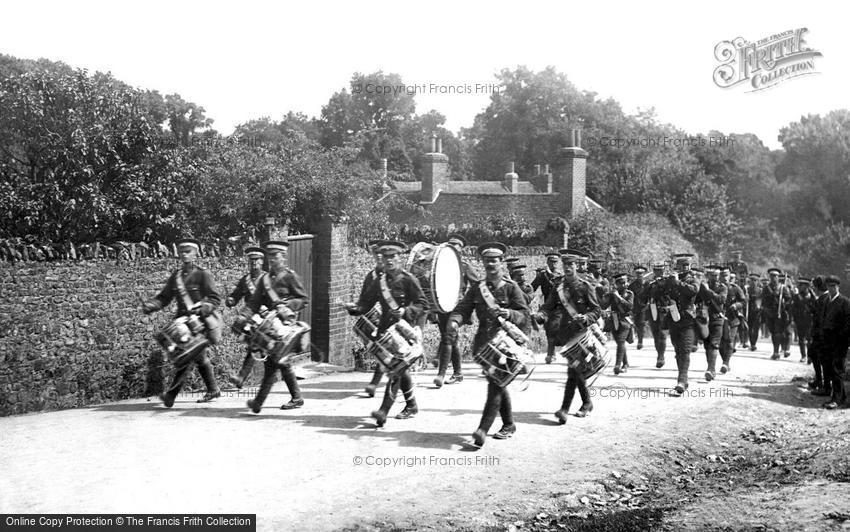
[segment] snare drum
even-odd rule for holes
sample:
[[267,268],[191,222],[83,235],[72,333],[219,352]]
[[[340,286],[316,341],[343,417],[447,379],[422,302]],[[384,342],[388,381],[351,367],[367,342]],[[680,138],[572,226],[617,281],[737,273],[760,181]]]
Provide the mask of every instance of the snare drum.
[[367,344],[375,339],[374,336],[381,317],[381,311],[376,307],[374,307],[364,314],[358,317],[353,327],[356,334],[363,340],[364,344]]
[[604,334],[594,323],[587,330],[570,341],[561,349],[560,354],[567,359],[569,367],[576,369],[585,379],[589,379],[601,371],[609,364],[610,356],[608,349],[604,345]]
[[451,312],[460,300],[463,280],[463,272],[459,254],[453,247],[446,243],[435,245],[420,241],[411,250],[405,268],[417,278],[429,303],[431,311],[445,313]]
[[176,317],[164,330],[157,335],[157,340],[164,349],[169,359],[175,366],[180,367],[192,361],[196,355],[210,344],[203,334],[204,325],[196,315],[189,315]]
[[420,330],[410,326],[405,320],[401,320],[392,326],[380,337],[369,343],[366,349],[367,353],[373,355],[384,368],[389,377],[394,377],[415,363],[423,354],[422,340]]
[[310,326],[303,322],[296,322],[282,321],[276,312],[269,312],[265,317],[255,314],[249,322],[249,330],[247,334],[248,343],[254,358],[264,363],[270,356],[276,364],[281,365],[289,363],[291,358],[298,354],[296,347],[301,345],[300,341],[310,330]]
[[490,381],[503,388],[511,383],[519,373],[529,373],[533,370],[535,363],[532,351],[526,345],[520,345],[505,331],[500,329],[482,349],[474,355],[474,360],[482,366],[487,377]]

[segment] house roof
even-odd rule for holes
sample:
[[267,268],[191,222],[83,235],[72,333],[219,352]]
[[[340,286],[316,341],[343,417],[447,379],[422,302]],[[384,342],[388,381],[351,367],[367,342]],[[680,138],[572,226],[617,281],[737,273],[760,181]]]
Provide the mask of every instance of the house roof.
[[[502,181],[450,181],[442,186],[440,194],[472,194],[491,195],[532,194],[543,194],[534,188],[532,183],[525,181],[518,181],[518,193],[512,193],[502,185]],[[421,181],[411,181],[407,182],[392,182],[396,190],[403,193],[410,192],[419,192],[421,189]]]

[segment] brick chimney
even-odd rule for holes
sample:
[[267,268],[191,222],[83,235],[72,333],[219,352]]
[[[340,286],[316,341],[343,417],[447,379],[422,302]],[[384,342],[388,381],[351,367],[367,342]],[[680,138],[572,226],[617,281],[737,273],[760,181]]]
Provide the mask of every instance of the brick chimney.
[[518,191],[518,176],[515,172],[515,166],[514,162],[509,162],[507,165],[507,172],[504,177],[503,182],[503,187],[510,192],[516,194]]
[[562,215],[568,219],[584,211],[586,192],[586,161],[588,153],[580,147],[581,143],[581,131],[573,129],[569,133],[566,146],[561,148],[558,152],[558,156],[554,171],[554,178],[557,183],[561,197]]
[[448,158],[445,154],[441,153],[442,147],[441,139],[437,139],[436,135],[432,134],[431,141],[431,151],[422,155],[421,162],[422,169],[421,182],[420,203],[433,203],[439,195],[440,191],[444,189],[449,179]]
[[381,167],[381,174],[383,179],[387,181],[388,175],[388,161],[385,157],[380,159]]

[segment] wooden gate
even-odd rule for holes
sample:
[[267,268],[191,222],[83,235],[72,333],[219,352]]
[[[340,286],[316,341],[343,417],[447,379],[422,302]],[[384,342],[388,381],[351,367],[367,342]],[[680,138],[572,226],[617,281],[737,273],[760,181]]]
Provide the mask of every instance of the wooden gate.
[[[314,301],[313,286],[313,241],[314,235],[310,234],[302,234],[298,235],[291,235],[286,239],[289,243],[288,254],[288,267],[297,273],[311,302],[305,308],[298,313],[298,320],[306,322],[312,327],[312,314],[311,310]],[[316,353],[311,354],[315,357]]]

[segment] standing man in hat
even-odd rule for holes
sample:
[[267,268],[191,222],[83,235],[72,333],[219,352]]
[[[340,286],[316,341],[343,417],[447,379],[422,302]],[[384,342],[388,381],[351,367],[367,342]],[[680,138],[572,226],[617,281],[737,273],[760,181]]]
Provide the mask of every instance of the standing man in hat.
[[[258,283],[263,273],[263,266],[265,258],[265,251],[259,247],[247,247],[244,253],[248,263],[249,272],[240,279],[235,288],[228,296],[224,302],[229,309],[235,306],[244,298],[246,300],[256,292]],[[227,380],[238,389],[241,389],[245,381],[252,371],[254,360],[251,348],[248,346],[244,361],[238,374],[229,376]]]
[[736,284],[726,281],[731,274],[729,266],[721,266],[719,281],[727,286],[727,295],[724,304],[724,310],[726,318],[724,322],[720,348],[722,363],[719,373],[724,374],[730,370],[731,357],[734,352],[739,328],[746,328],[746,322],[743,313],[747,303],[744,291]]
[[[560,255],[557,253],[546,253],[546,268],[539,269],[535,278],[530,285],[535,290],[539,287],[543,296],[543,302],[547,299],[554,288],[560,282],[562,277],[557,270],[557,265],[560,260]],[[545,360],[547,364],[551,364],[554,359],[555,349],[555,344],[554,339],[547,331],[546,335],[547,341],[547,354]]]
[[[494,242],[480,245],[478,250],[485,269],[485,279],[473,285],[451,314],[449,321],[449,330],[456,335],[459,324],[469,321],[474,310],[479,320],[479,327],[473,341],[473,351],[478,354],[501,328],[500,318],[526,330],[531,315],[523,292],[515,282],[504,276],[502,269],[502,262],[506,249],[502,243]],[[493,437],[497,439],[506,439],[512,436],[516,430],[512,415],[511,399],[507,387],[502,387],[488,379],[488,387],[487,398],[479,425],[472,437],[477,446],[482,446],[498,412],[501,416],[503,427]]]
[[705,374],[705,378],[708,383],[715,378],[717,357],[720,352],[720,345],[724,330],[724,322],[726,318],[724,306],[728,295],[728,287],[719,281],[720,265],[711,265],[706,267],[707,283],[700,283],[697,298],[704,306],[708,316],[708,335],[703,340],[707,362],[707,368]]
[[[289,244],[285,241],[269,241],[262,244],[269,261],[270,271],[262,276],[257,285],[257,289],[247,301],[240,318],[246,322],[254,314],[260,313],[262,307],[277,313],[281,321],[294,320],[298,312],[305,308],[309,299],[298,274],[287,267],[288,248]],[[276,379],[276,374],[279,370],[291,396],[290,401],[279,407],[284,410],[300,408],[304,403],[294,370],[290,364],[277,364],[270,355],[264,363],[264,376],[256,397],[246,404],[255,413],[259,413]]]
[[601,305],[602,309],[610,309],[609,328],[617,346],[614,374],[626,373],[628,366],[626,343],[632,330],[631,312],[633,307],[634,293],[626,287],[629,276],[625,273],[620,273],[614,276],[615,288],[604,295]]
[[742,260],[742,251],[736,250],[731,252],[732,258],[726,265],[730,268],[730,272],[735,274],[735,276],[742,284],[749,274],[748,264]]
[[780,351],[784,349],[784,357],[790,356],[789,343],[787,336],[787,330],[790,318],[791,294],[787,286],[779,282],[781,271],[777,268],[769,268],[768,273],[770,281],[762,290],[762,310],[773,344],[773,352],[771,359],[776,360],[780,358]]
[[635,331],[637,336],[637,344],[636,349],[641,350],[643,346],[643,340],[645,332],[647,307],[649,302],[649,283],[645,277],[647,270],[643,265],[637,265],[634,269],[635,280],[628,285],[628,290],[632,292],[634,296],[634,303],[632,313]]
[[[546,323],[546,330],[555,335],[556,345],[565,345],[571,338],[585,333],[590,325],[596,322],[602,313],[594,288],[586,281],[580,278],[577,269],[577,264],[585,254],[571,249],[560,249],[564,274],[562,282],[553,289],[535,317],[539,323]],[[593,408],[590,394],[584,377],[576,368],[569,367],[564,396],[561,407],[555,414],[556,419],[562,424],[566,423],[568,412],[577,388],[583,403],[576,416],[585,417]]]
[[[185,238],[177,242],[178,255],[183,267],[174,271],[159,294],[143,304],[142,311],[147,314],[163,309],[174,299],[177,305],[177,317],[198,314],[206,324],[205,335],[211,344],[215,345],[221,341],[221,320],[216,311],[221,302],[221,297],[209,272],[195,264],[200,251],[200,243],[195,239]],[[209,402],[221,395],[218,385],[215,381],[213,367],[204,348],[192,360],[197,367],[207,389],[206,394],[197,402]],[[175,400],[185,382],[188,373],[191,369],[193,363],[187,363],[176,369],[171,385],[164,393],[159,396],[165,406],[169,408],[173,406]]]
[[762,317],[761,314],[761,295],[762,289],[760,285],[760,275],[753,273],[748,276],[745,292],[747,303],[746,317],[748,329],[748,341],[749,349],[754,352],[757,348],[757,343],[760,334]]
[[[454,374],[444,383],[449,384],[459,383],[463,381],[461,353],[457,343],[457,335],[448,330],[448,324],[451,313],[437,313],[437,321],[441,337],[438,354],[438,373],[434,381],[436,387],[441,388],[444,382],[450,359]],[[479,275],[465,258],[461,258],[462,281],[461,286],[461,297],[466,294],[470,287],[479,281]],[[466,245],[465,239],[458,234],[449,235],[448,242],[460,255],[461,251]]]
[[836,275],[830,275],[825,278],[828,291],[822,327],[826,345],[827,359],[825,365],[827,371],[825,378],[831,382],[832,396],[823,406],[827,409],[836,409],[847,401],[846,391],[844,385],[845,364],[850,337],[850,299],[839,293],[840,280]]
[[808,347],[811,343],[812,337],[812,323],[814,308],[815,297],[810,289],[811,285],[811,279],[804,277],[799,277],[797,281],[798,287],[798,292],[792,295],[791,312],[798,340],[801,356],[801,363],[807,363],[808,359]]
[[653,273],[653,279],[647,288],[649,299],[649,308],[650,312],[649,319],[650,331],[652,335],[657,356],[656,368],[662,368],[665,363],[665,354],[669,329],[667,317],[671,303],[670,296],[666,290],[666,278],[665,274],[666,264],[662,262],[657,262],[652,265]]
[[662,288],[672,303],[666,319],[670,324],[670,336],[675,350],[678,372],[677,383],[673,392],[673,396],[681,396],[688,388],[688,374],[691,353],[695,344],[696,332],[696,308],[695,301],[700,288],[690,268],[693,254],[675,254],[675,261],[678,271],[666,279]]
[[[373,258],[375,264],[373,269],[366,275],[362,284],[358,301],[362,301],[373,283],[377,282],[379,276],[383,268],[383,263],[382,256],[379,251],[379,247],[383,240],[379,239],[373,239],[368,242],[367,246]],[[375,360],[375,366],[372,378],[370,382],[365,388],[365,392],[370,398],[374,397],[376,389],[382,378],[384,373],[381,364]],[[365,309],[364,313],[369,311],[372,307]]]
[[812,307],[812,341],[808,354],[813,366],[814,374],[814,380],[808,384],[814,395],[832,397],[832,381],[828,377],[829,372],[826,367],[829,360],[827,348],[827,341],[823,333],[824,315],[829,296],[824,276],[817,275],[813,280],[811,286],[815,298]]
[[[416,277],[403,269],[401,255],[406,249],[405,244],[395,241],[384,241],[378,246],[383,262],[383,270],[362,299],[355,304],[348,304],[344,307],[351,315],[361,315],[378,302],[381,306],[382,314],[375,334],[379,337],[397,322],[403,319],[413,327],[417,324],[428,308],[429,304]],[[396,376],[388,381],[381,407],[371,413],[378,427],[383,427],[400,388],[405,398],[406,405],[402,412],[397,415],[395,419],[409,419],[418,414],[418,406],[415,399],[413,382],[408,369],[404,369]]]

